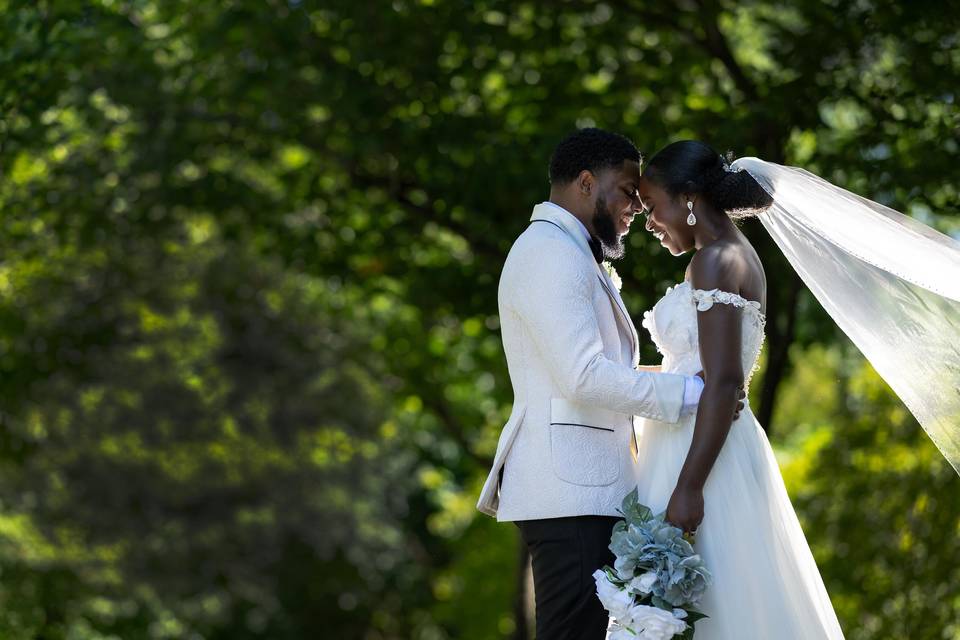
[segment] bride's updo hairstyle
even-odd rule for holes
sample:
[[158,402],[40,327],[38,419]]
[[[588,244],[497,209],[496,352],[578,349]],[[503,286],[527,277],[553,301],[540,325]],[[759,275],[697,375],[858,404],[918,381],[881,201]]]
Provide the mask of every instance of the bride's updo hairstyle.
[[654,155],[643,170],[643,176],[662,188],[673,197],[683,194],[696,194],[703,197],[718,210],[726,212],[731,218],[737,219],[755,215],[771,206],[774,200],[746,170],[734,171],[729,168],[729,161],[708,145],[698,141],[684,140],[669,144]]

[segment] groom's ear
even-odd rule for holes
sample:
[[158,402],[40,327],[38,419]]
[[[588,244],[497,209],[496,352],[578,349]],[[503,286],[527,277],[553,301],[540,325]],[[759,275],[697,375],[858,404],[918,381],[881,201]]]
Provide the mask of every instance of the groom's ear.
[[593,173],[585,169],[579,173],[576,180],[579,193],[583,196],[590,197],[596,188],[596,178]]

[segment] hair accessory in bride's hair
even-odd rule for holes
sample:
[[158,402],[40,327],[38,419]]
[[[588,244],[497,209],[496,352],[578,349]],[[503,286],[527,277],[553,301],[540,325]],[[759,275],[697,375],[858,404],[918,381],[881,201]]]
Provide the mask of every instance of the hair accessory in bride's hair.
[[732,167],[735,157],[732,151],[727,151],[726,154],[721,154],[720,157],[722,164],[723,170],[728,173],[738,173],[743,170],[741,166],[736,168]]
[[742,171],[742,167],[737,167],[735,168],[725,161],[724,160],[723,167],[724,171],[730,173],[738,173]]

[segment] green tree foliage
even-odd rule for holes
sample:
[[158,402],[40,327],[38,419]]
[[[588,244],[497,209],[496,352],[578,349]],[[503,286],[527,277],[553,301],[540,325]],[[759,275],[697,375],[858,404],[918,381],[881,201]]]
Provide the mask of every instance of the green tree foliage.
[[960,576],[956,569],[960,560],[960,496],[957,491],[958,477],[916,422],[870,366],[851,354],[852,346],[795,350],[796,370],[784,393],[806,403],[783,402],[781,418],[795,426],[794,443],[783,455],[782,466],[789,489],[848,639],[901,637],[934,638],[960,638],[958,621]]
[[[498,337],[496,285],[505,252],[547,190],[546,163],[554,143],[574,127],[592,124],[623,131],[649,152],[674,138],[695,137],[738,153],[798,164],[957,235],[958,12],[944,3],[562,1],[556,2],[350,1],[0,0],[0,571],[0,636],[7,638],[484,638],[525,636],[522,564],[514,529],[475,514],[473,504],[513,397]],[[882,385],[851,370],[834,328],[758,228],[749,227],[771,280],[766,370],[755,386],[755,405],[784,451],[790,483],[844,625],[853,638],[955,637],[956,480]],[[683,272],[643,233],[633,233],[621,273],[630,310],[639,315]]]

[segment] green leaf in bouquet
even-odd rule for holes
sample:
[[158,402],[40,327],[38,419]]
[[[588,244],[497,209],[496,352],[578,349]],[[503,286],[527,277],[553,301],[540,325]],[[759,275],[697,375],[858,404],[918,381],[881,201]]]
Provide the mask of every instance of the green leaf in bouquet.
[[621,579],[617,572],[607,564],[602,569],[606,574],[608,578],[611,583],[621,587],[630,581]]
[[620,511],[625,514],[630,513],[638,502],[638,490],[636,487],[623,498]]
[[652,594],[648,594],[644,595],[636,594],[634,597],[635,604],[639,605],[654,606],[652,602],[652,598],[657,597]]
[[695,631],[695,622],[710,617],[698,611],[688,610],[685,620],[688,625],[684,633],[680,635],[681,640],[693,640]]
[[629,522],[645,522],[652,517],[652,510],[639,502],[637,488],[635,488],[622,500],[621,510],[625,518]]
[[698,621],[710,617],[703,613],[693,610],[687,610],[687,616],[684,620],[691,626]]

